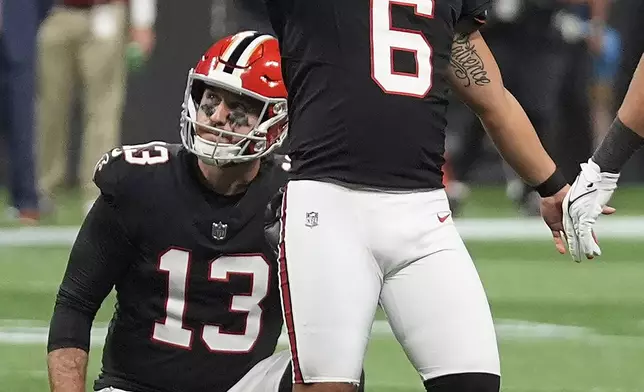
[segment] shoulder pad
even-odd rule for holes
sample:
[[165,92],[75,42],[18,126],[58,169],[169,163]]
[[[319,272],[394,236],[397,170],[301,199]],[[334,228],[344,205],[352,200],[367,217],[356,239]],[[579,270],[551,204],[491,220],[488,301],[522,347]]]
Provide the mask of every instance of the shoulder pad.
[[93,178],[95,183],[104,195],[113,197],[122,192],[121,188],[125,186],[126,179],[131,178],[135,172],[143,173],[142,168],[153,165],[162,164],[168,162],[174,151],[171,150],[173,146],[163,142],[157,141],[139,145],[126,145],[115,148],[104,154],[95,166]]

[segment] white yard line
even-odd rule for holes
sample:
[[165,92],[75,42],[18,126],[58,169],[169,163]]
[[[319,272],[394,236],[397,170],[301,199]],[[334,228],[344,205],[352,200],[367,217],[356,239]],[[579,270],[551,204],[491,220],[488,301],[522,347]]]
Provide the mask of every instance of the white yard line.
[[[516,320],[498,320],[496,324],[497,334],[500,340],[557,340],[582,341],[592,344],[603,344],[608,343],[612,345],[622,343],[631,346],[635,344],[644,346],[644,337],[602,335],[589,328],[563,325],[540,323]],[[8,320],[0,320],[0,344],[21,345],[37,345],[46,344],[47,340],[48,328],[40,323],[36,324],[30,321]],[[372,328],[372,339],[392,339],[393,335],[388,323],[384,320],[376,320]],[[92,329],[91,338],[92,345],[102,346],[107,332],[106,326],[102,325]],[[284,345],[288,343],[287,336],[283,333],[279,339],[279,344]]]
[[0,246],[51,246],[72,245],[80,227],[45,226],[40,227],[32,227],[14,228],[0,229]]
[[[455,223],[463,238],[467,240],[484,240],[495,241],[516,240],[546,240],[550,238],[550,234],[542,220],[538,218],[506,218],[490,219],[486,218],[474,219],[462,219],[456,218]],[[72,244],[80,227],[72,226],[43,226],[39,227],[9,228],[0,229],[0,246],[63,246]],[[600,238],[613,239],[644,239],[644,216],[636,216],[634,217],[606,217],[601,219],[596,226],[596,232]]]
[[24,378],[41,378],[48,379],[48,370],[36,370],[16,369],[12,367],[11,369],[0,369],[0,378],[12,377],[12,378],[17,376]]

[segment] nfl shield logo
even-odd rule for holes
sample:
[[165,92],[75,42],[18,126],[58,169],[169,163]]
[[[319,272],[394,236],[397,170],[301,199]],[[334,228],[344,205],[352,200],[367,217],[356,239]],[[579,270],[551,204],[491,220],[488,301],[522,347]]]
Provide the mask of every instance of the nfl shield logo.
[[212,237],[216,240],[224,240],[226,236],[227,232],[227,229],[228,225],[224,223],[220,222],[216,223],[213,223],[212,228]]
[[316,212],[307,212],[306,215],[305,226],[312,228],[318,225],[318,213]]

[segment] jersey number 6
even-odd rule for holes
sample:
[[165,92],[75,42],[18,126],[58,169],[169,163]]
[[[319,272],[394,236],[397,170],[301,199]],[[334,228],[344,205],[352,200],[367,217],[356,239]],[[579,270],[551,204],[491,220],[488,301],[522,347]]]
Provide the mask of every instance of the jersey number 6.
[[[433,69],[432,62],[432,47],[421,32],[392,27],[392,5],[407,7],[414,7],[414,12],[417,17],[434,18],[434,0],[371,0],[371,70],[372,78],[385,93],[423,98],[431,90]],[[394,68],[394,51],[400,51],[413,53],[416,65],[416,73],[397,72]]]

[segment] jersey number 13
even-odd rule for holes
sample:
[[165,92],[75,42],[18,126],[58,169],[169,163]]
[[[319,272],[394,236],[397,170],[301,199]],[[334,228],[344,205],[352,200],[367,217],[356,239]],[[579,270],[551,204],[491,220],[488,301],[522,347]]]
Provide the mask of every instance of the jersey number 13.
[[[201,338],[210,351],[230,353],[247,353],[253,348],[259,336],[261,328],[262,310],[259,304],[266,297],[269,287],[269,265],[262,255],[256,254],[245,254],[243,255],[228,255],[219,257],[210,262],[209,281],[226,283],[230,276],[236,274],[250,276],[252,284],[250,293],[246,294],[233,296],[230,307],[230,312],[246,314],[246,327],[244,333],[229,333],[222,331],[219,325],[204,325],[201,334]],[[187,349],[191,348],[192,344],[194,331],[184,326],[183,318],[188,304],[186,298],[191,260],[191,253],[181,249],[170,249],[160,257],[159,270],[168,274],[168,295],[165,308],[165,320],[155,323],[152,339],[157,341]]]

